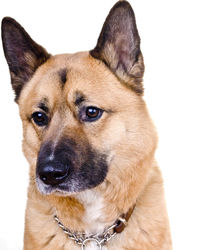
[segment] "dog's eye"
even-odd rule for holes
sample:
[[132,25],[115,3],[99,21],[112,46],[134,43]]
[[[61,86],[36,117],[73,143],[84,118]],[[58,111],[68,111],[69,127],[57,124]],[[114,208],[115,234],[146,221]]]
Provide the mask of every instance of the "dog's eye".
[[84,109],[85,110],[81,112],[81,120],[88,122],[92,122],[97,120],[102,116],[103,110],[99,108],[91,106],[87,107]]
[[86,113],[87,117],[93,119],[93,118],[97,118],[100,112],[101,111],[97,108],[93,107],[89,107],[86,109]]
[[35,112],[32,114],[32,118],[35,123],[39,126],[46,126],[48,123],[48,118],[46,114],[42,112]]

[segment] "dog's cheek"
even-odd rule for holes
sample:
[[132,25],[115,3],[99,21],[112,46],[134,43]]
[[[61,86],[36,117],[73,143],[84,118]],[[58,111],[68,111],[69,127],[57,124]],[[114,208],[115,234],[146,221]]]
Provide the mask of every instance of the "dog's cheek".
[[37,156],[40,146],[40,141],[37,133],[32,124],[28,121],[23,121],[23,151],[26,158],[31,166],[36,166]]
[[119,143],[124,136],[126,132],[126,128],[125,124],[121,118],[117,116],[116,117],[110,120],[106,125],[103,136],[103,141],[106,141],[106,143],[109,147],[109,150],[111,150],[115,145]]
[[123,121],[118,115],[111,117],[102,123],[102,125],[97,131],[96,129],[94,135],[90,132],[85,132],[87,133],[87,137],[90,144],[93,148],[99,152],[103,152],[104,153],[109,157],[110,153],[116,145],[118,145],[124,136],[126,132],[126,127]]

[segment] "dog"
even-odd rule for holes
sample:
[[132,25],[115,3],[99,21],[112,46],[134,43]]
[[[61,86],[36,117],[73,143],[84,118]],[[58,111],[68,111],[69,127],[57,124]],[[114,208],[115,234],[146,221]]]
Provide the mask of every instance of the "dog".
[[144,66],[142,53],[140,49],[140,39],[133,10],[128,1],[118,1],[113,7],[106,19],[97,42],[96,47],[88,52],[81,52],[73,54],[51,55],[42,47],[32,40],[23,27],[10,17],[5,17],[2,21],[2,38],[4,51],[10,72],[12,87],[15,93],[15,100],[19,106],[20,114],[23,124],[23,151],[30,165],[30,176],[27,205],[25,219],[24,250],[74,250],[78,249],[129,250],[171,250],[172,246],[169,225],[164,196],[162,176],[154,158],[157,142],[157,137],[155,128],[148,113],[143,97],[143,82]]

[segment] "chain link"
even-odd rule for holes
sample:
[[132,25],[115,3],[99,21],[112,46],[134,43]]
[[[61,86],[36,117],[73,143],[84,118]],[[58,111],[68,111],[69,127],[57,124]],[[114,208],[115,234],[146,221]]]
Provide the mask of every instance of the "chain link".
[[77,232],[72,231],[65,227],[61,222],[57,216],[55,214],[54,218],[58,225],[64,232],[68,237],[68,238],[73,240],[76,244],[80,245],[82,250],[86,249],[85,248],[86,243],[90,241],[96,242],[97,246],[99,246],[99,249],[101,250],[103,245],[104,245],[116,235],[116,233],[113,229],[117,226],[117,223],[115,223],[104,231],[102,234],[88,234]]

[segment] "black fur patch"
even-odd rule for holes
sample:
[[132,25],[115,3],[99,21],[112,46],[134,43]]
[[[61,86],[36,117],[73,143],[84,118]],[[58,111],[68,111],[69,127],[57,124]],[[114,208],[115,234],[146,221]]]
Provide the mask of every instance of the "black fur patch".
[[[108,168],[106,159],[106,155],[98,152],[94,150],[86,143],[82,143],[78,144],[73,139],[65,138],[58,142],[55,148],[52,147],[53,143],[51,141],[42,145],[38,157],[36,174],[38,178],[38,172],[47,164],[55,165],[57,169],[60,165],[62,168],[65,163],[69,166],[69,173],[67,178],[60,184],[56,186],[44,186],[46,193],[50,193],[56,190],[58,191],[71,192],[78,192],[95,187],[103,182],[108,172]],[[53,153],[53,156],[52,160],[49,160],[49,156]]]
[[49,112],[49,109],[47,105],[47,100],[45,97],[43,101],[39,103],[38,107],[47,113]]
[[65,82],[66,84],[67,78],[67,70],[68,69],[64,68],[62,69],[58,72],[58,73],[60,77],[62,85],[64,86]]
[[74,102],[76,106],[78,106],[83,102],[85,101],[85,96],[80,92],[76,92],[75,98],[75,102]]

